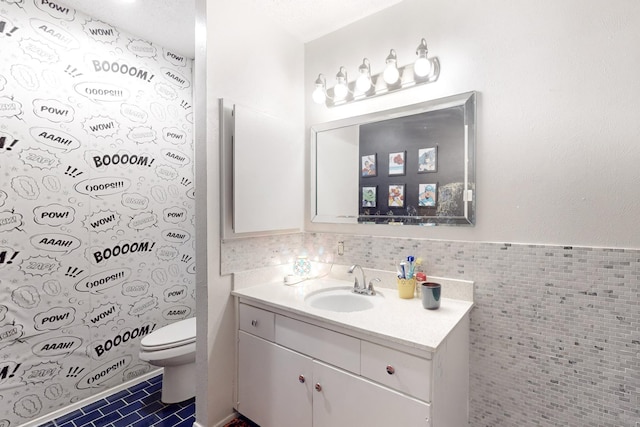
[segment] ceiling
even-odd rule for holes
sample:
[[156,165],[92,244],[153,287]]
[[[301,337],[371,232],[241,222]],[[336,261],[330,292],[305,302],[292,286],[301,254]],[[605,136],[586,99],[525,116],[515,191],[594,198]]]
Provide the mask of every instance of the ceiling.
[[[102,0],[98,1],[76,0],[62,0],[65,4],[92,17],[96,18],[141,38],[192,58],[195,52],[194,43],[195,0]],[[244,0],[249,7],[266,16],[302,42],[308,42],[401,1],[402,0]]]

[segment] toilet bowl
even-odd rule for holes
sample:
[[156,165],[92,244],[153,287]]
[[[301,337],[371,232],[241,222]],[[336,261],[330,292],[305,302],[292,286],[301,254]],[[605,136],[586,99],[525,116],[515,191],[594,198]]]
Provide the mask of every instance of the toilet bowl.
[[195,397],[195,359],[196,321],[195,317],[176,322],[163,327],[144,337],[141,342],[139,358],[155,366],[164,367],[161,401],[165,403],[176,403]]

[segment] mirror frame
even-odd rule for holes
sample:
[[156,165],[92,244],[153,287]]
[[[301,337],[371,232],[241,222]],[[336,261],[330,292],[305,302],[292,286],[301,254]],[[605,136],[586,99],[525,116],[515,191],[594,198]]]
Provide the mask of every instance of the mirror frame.
[[[322,223],[363,224],[358,222],[359,216],[346,215],[342,216],[317,215],[317,152],[318,146],[317,137],[320,132],[356,125],[361,125],[459,106],[463,106],[464,125],[465,129],[464,134],[464,188],[463,192],[464,212],[463,216],[426,216],[422,217],[394,216],[388,218],[401,218],[402,222],[393,222],[389,224],[402,224],[407,223],[424,226],[447,225],[464,225],[471,226],[475,225],[476,186],[475,181],[476,120],[476,90],[446,97],[375,112],[311,126],[310,154],[311,214],[311,223]],[[425,222],[413,223],[412,219],[420,219]]]

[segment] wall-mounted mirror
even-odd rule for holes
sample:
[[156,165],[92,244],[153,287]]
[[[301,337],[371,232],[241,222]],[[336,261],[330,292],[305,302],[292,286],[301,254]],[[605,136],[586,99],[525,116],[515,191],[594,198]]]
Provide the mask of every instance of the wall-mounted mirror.
[[312,222],[406,225],[473,225],[475,221],[475,123],[476,95],[474,91],[444,98],[312,126],[311,131],[311,205]]

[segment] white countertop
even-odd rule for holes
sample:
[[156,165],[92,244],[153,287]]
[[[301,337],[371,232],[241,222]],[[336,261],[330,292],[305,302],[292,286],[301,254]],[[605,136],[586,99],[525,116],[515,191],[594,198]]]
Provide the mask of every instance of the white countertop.
[[258,303],[327,324],[339,326],[363,335],[371,336],[401,344],[421,350],[434,351],[444,342],[446,337],[471,309],[473,302],[442,297],[440,308],[436,310],[427,310],[423,308],[420,299],[399,299],[397,290],[382,287],[376,288],[377,296],[373,297],[363,296],[363,298],[383,298],[381,302],[371,309],[353,312],[336,312],[314,308],[305,303],[305,296],[320,289],[351,286],[350,282],[328,278],[305,281],[291,286],[284,285],[282,282],[262,284],[232,291],[232,295],[238,297],[241,301]]

